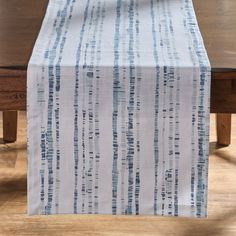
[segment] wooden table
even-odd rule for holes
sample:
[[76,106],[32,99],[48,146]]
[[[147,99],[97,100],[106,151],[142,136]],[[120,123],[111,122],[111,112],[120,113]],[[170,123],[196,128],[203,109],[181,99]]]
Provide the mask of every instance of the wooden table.
[[[40,28],[47,4],[48,0],[39,0],[35,1],[29,0],[0,0],[0,110],[4,111],[3,115],[4,141],[16,141],[16,132],[17,110],[26,110],[26,73],[28,61],[30,57],[34,43]],[[193,0],[196,13],[212,68],[211,97],[211,113],[217,113],[218,144],[229,145],[230,141],[230,135],[231,113],[236,113],[236,15],[236,0]]]

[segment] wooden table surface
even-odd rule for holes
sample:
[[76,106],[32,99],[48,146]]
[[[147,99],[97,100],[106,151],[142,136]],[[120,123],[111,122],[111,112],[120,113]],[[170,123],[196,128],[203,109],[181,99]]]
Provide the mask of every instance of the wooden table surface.
[[[44,15],[48,0],[0,0],[0,110],[8,108],[11,109],[23,109],[25,104],[20,104],[25,99],[26,93],[26,72],[27,66],[32,50],[35,41],[39,31]],[[227,112],[231,113],[236,112],[236,25],[236,0],[193,0],[194,5],[201,32],[203,37],[210,61],[212,69],[212,91],[211,112]],[[20,100],[18,106],[15,107],[11,101],[16,98]],[[10,91],[18,91],[18,93],[9,95]],[[7,76],[12,78],[6,82]],[[2,102],[4,99],[9,101]]]

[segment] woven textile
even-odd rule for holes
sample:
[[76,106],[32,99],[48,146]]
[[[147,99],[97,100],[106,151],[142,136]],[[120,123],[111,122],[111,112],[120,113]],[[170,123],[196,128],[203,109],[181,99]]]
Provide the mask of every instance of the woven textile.
[[27,91],[28,145],[28,214],[82,213],[103,214],[137,214],[205,217],[207,204],[208,143],[209,123],[210,66],[198,26],[191,0],[50,0],[43,23],[28,66]]

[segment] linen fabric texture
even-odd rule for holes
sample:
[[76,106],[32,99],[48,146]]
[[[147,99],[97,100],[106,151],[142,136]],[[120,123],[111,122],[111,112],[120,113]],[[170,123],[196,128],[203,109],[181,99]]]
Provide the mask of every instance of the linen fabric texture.
[[162,215],[171,216],[205,217],[207,213],[207,190],[208,156],[210,78],[210,66],[191,0],[50,0],[28,67],[27,78],[28,160],[28,214],[57,214],[61,213],[88,214]]

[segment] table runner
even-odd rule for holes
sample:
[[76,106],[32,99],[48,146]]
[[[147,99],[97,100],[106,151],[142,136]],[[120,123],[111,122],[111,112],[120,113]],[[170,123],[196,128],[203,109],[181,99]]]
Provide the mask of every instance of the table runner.
[[28,66],[27,79],[28,160],[28,214],[86,213],[91,214],[134,214],[205,217],[207,213],[207,189],[210,77],[210,66],[198,26],[191,0],[53,0],[49,0],[48,8]]

